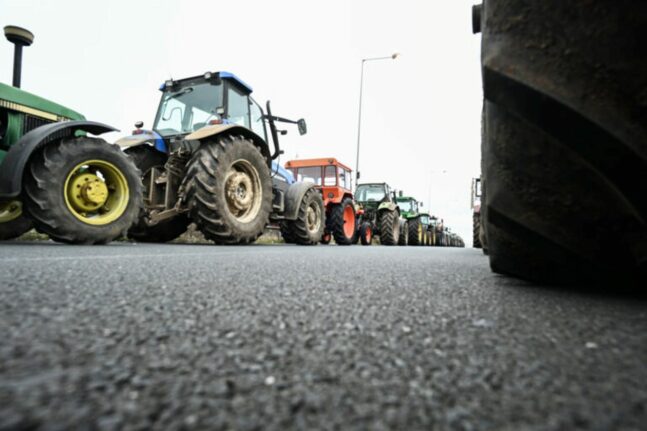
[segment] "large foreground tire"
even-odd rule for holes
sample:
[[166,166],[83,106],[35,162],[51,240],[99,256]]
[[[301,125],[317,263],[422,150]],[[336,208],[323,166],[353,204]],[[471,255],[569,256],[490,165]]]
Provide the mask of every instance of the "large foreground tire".
[[533,281],[562,284],[633,282],[645,277],[647,262],[647,76],[647,58],[639,41],[647,23],[647,3],[643,1],[605,2],[579,5],[574,15],[572,3],[559,0],[530,1],[486,0],[481,23],[483,28],[484,130],[482,167],[486,194],[482,211],[491,268],[496,272],[513,275]]
[[265,160],[260,151],[251,141],[241,136],[223,136],[214,141],[203,143],[190,160],[183,185],[191,219],[206,238],[218,244],[247,244],[255,241],[262,233],[268,221],[272,206],[272,194],[270,173]]
[[281,232],[286,242],[290,242],[302,245],[316,245],[321,241],[324,231],[325,213],[322,196],[316,189],[312,188],[306,192],[301,201],[296,220],[292,221],[284,221],[281,225]]
[[0,204],[0,241],[13,239],[16,238],[30,230],[33,226],[31,220],[22,212],[22,202],[15,200]]
[[103,244],[125,235],[138,216],[142,205],[142,187],[139,172],[130,159],[117,147],[97,138],[77,137],[47,144],[33,155],[24,176],[24,208],[38,231],[46,234],[55,241],[78,244]]
[[422,229],[422,225],[419,218],[408,219],[408,244],[417,246],[422,244],[423,238]]
[[357,241],[358,236],[356,234],[356,217],[352,200],[346,197],[340,204],[333,205],[333,206],[330,212],[330,216],[327,220],[327,230],[332,233],[336,243],[339,245],[350,245]]
[[132,226],[128,232],[128,237],[137,241],[142,242],[162,243],[170,241],[177,238],[187,230],[190,221],[186,215],[182,214],[150,226],[146,224],[148,197],[149,195],[150,177],[153,167],[163,171],[167,158],[166,155],[147,145],[142,145],[125,150],[125,152],[133,161],[141,173],[141,177],[143,182],[144,198],[144,207],[136,223]]
[[385,245],[398,245],[400,233],[400,228],[399,213],[394,210],[383,210],[379,215],[378,223],[380,236],[380,244]]
[[474,213],[473,216],[473,248],[482,248],[481,239],[480,241],[481,232],[481,228],[480,213]]

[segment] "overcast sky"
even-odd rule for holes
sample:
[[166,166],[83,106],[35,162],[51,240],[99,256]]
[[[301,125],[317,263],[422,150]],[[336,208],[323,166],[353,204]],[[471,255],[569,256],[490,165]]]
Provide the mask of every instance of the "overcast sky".
[[[398,2],[379,0],[298,0],[176,1],[0,0],[1,25],[19,25],[35,33],[35,43],[24,51],[22,88],[82,112],[87,118],[110,124],[129,134],[138,119],[150,127],[160,98],[159,86],[167,77],[180,78],[220,70],[232,71],[253,87],[253,97],[262,104],[270,98],[275,115],[308,120],[308,134],[302,137],[294,130],[281,140],[285,152],[281,164],[292,158],[333,157],[355,167],[361,59],[402,53],[397,60],[367,62],[365,69],[360,163],[361,181],[384,181],[423,201],[427,210],[439,216],[471,246],[470,180],[480,171],[480,112],[482,95],[479,66],[479,36],[471,35],[471,0],[402,0]],[[11,83],[12,44],[0,42],[0,82]],[[107,135],[114,142],[120,135]]]

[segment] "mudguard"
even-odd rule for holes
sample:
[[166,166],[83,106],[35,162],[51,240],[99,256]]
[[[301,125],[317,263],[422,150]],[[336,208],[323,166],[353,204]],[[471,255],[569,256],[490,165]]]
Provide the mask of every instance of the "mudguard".
[[300,204],[304,196],[308,190],[315,188],[313,183],[298,182],[290,185],[285,195],[284,209],[285,208],[283,216],[287,220],[296,220]]
[[142,130],[142,133],[123,137],[114,143],[124,149],[141,145],[145,143],[150,143],[157,150],[167,155],[167,146],[161,135],[154,131],[148,130]]
[[378,210],[379,211],[385,210],[396,211],[399,213],[399,208],[395,203],[391,202],[384,202],[379,205]]
[[261,150],[261,152],[266,159],[269,167],[271,167],[271,157],[268,145],[263,138],[262,138],[249,129],[235,124],[218,124],[203,127],[196,131],[186,136],[184,139],[189,140],[197,140],[201,141],[207,138],[216,136],[225,133],[229,135],[241,135],[248,139],[252,140],[254,144]]
[[46,144],[51,141],[74,136],[77,131],[82,131],[96,135],[119,130],[107,125],[101,123],[88,121],[69,121],[63,122],[53,123],[36,128],[27,133],[14,145],[8,151],[0,167],[0,199],[17,197],[21,193],[23,173],[29,159],[32,153],[41,146]]

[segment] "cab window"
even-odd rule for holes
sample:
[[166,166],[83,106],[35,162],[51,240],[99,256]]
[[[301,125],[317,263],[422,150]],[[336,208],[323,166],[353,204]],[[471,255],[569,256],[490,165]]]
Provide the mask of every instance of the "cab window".
[[262,110],[258,104],[250,98],[250,110],[251,124],[251,128],[255,133],[261,137],[267,142],[267,138],[265,128],[265,123],[263,119],[263,114]]
[[227,91],[228,117],[229,122],[237,124],[245,127],[250,128],[249,107],[248,96],[242,94],[234,87],[230,85]]
[[336,186],[337,184],[336,174],[336,170],[335,166],[327,166],[325,167],[324,176],[324,185],[327,186]]

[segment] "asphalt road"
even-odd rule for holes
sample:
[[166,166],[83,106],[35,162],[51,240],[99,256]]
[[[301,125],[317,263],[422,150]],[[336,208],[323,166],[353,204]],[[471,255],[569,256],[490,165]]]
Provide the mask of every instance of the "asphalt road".
[[479,250],[465,249],[262,245],[243,247],[115,244],[91,247],[36,243],[3,243],[0,248],[0,429],[311,429],[618,430],[647,429],[647,302],[643,297],[615,296],[533,286],[491,274]]

